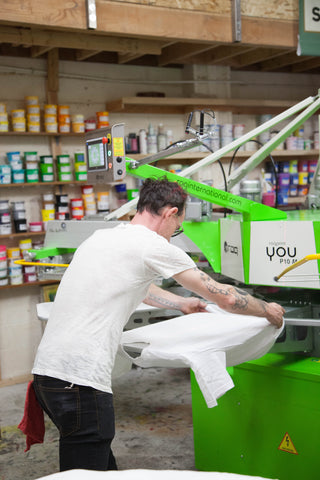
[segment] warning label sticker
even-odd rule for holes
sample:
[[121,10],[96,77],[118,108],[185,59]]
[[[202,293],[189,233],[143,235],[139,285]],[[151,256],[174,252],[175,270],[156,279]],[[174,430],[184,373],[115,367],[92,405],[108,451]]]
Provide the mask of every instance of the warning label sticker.
[[288,433],[286,432],[278,448],[280,450],[285,452],[290,453],[297,455],[298,455],[298,453]]
[[113,146],[114,156],[120,156],[118,157],[124,156],[124,142],[122,137],[114,137],[113,140]]

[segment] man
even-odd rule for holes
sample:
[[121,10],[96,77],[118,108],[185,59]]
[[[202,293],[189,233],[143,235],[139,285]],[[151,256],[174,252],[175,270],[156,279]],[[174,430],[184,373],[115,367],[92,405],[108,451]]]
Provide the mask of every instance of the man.
[[280,305],[261,301],[234,287],[218,283],[198,269],[189,256],[179,248],[170,244],[170,238],[184,221],[186,194],[179,185],[164,178],[159,180],[146,179],[141,190],[136,214],[130,224],[121,224],[115,228],[98,230],[79,246],[61,281],[43,337],[38,350],[33,370],[35,390],[39,403],[60,430],[60,471],[79,468],[98,470],[116,469],[116,464],[110,447],[114,434],[114,416],[112,398],[111,375],[123,328],[131,315],[142,301],[154,306],[165,306],[179,310],[186,314],[205,311],[206,303],[197,297],[184,298],[163,290],[152,283],[159,277],[173,278],[183,286],[229,312],[266,317],[271,324],[281,327],[284,310]]

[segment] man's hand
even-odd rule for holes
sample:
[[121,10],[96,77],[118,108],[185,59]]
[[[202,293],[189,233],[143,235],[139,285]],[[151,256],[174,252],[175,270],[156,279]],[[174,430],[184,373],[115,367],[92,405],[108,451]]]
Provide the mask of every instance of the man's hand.
[[182,313],[187,314],[195,313],[200,312],[206,312],[207,303],[196,297],[188,297],[186,298],[181,298],[181,307],[180,309]]
[[285,312],[284,308],[280,305],[276,303],[266,303],[266,317],[269,322],[274,325],[278,328],[282,328],[281,327],[283,323],[283,316]]

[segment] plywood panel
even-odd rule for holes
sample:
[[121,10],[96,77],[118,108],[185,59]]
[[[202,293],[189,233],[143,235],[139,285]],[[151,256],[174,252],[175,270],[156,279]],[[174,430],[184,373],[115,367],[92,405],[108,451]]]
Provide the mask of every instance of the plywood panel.
[[[116,3],[129,3],[139,5],[162,7],[173,9],[186,10],[196,11],[203,12],[219,14],[230,14],[231,10],[231,2],[223,0],[111,0],[111,2]],[[102,2],[105,0],[101,0]]]
[[247,16],[263,18],[269,18],[285,20],[298,20],[299,16],[299,4],[298,0],[249,0],[241,2],[241,14]]

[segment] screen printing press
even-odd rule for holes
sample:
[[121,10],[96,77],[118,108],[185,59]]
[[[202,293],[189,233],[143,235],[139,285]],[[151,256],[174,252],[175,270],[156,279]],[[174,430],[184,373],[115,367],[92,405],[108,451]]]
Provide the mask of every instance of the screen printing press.
[[[196,466],[198,470],[231,472],[285,480],[318,479],[320,467],[318,451],[318,433],[320,429],[320,276],[320,165],[319,161],[308,195],[306,209],[286,212],[230,193],[231,189],[320,108],[320,99],[318,95],[306,99],[277,116],[177,174],[154,167],[150,163],[203,144],[212,133],[204,124],[205,112],[200,112],[200,132],[192,128],[192,113],[189,117],[186,132],[193,136],[139,162],[124,156],[124,129],[122,125],[91,132],[86,141],[89,181],[98,183],[115,182],[123,178],[125,174],[140,178],[167,176],[169,180],[178,182],[194,201],[187,204],[187,215],[183,225],[184,233],[171,240],[191,254],[204,256],[208,262],[207,273],[244,288],[260,298],[281,303],[286,311],[284,328],[269,353],[259,358],[231,367],[228,371],[235,386],[220,399],[217,408],[208,408],[194,374],[191,378]],[[136,198],[101,219],[78,221],[48,221],[44,247],[41,251],[31,251],[32,261],[40,265],[44,278],[59,278],[70,261],[73,253],[82,241],[98,228],[112,228],[118,224],[120,218],[136,206]],[[192,175],[285,120],[288,124],[225,179],[225,184],[215,188],[193,180]],[[208,214],[208,209],[202,208],[209,203],[228,209],[226,214]],[[140,322],[142,326],[156,322],[150,318]]]

